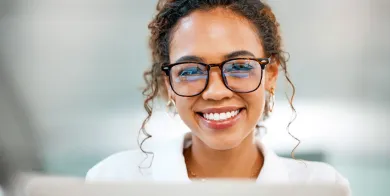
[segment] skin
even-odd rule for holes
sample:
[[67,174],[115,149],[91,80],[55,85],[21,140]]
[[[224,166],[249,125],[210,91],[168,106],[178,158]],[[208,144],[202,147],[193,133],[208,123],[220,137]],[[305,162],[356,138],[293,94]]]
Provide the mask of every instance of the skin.
[[[261,86],[255,91],[251,93],[234,93],[224,86],[219,67],[212,68],[207,88],[202,94],[195,97],[182,97],[175,94],[166,79],[165,84],[168,90],[168,95],[176,102],[176,109],[182,120],[192,131],[192,140],[193,144],[186,156],[187,167],[199,177],[206,178],[244,178],[253,177],[254,168],[261,168],[263,163],[263,157],[254,142],[254,130],[263,112],[265,101],[265,91],[275,87],[278,73],[278,63],[268,64]],[[219,63],[230,58],[241,57],[266,58],[261,40],[252,24],[244,18],[230,11],[220,8],[209,11],[196,11],[180,20],[173,33],[170,49],[170,58],[171,64],[193,56],[205,63]],[[241,118],[232,127],[222,130],[214,130],[202,124],[200,118],[196,112],[209,108],[217,108],[227,106],[245,107],[241,114]],[[238,51],[243,51],[248,54],[233,55]]]

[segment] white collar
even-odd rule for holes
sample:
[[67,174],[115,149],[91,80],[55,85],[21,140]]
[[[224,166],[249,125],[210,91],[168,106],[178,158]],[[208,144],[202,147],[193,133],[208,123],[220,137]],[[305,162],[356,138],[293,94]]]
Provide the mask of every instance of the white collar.
[[[159,182],[163,181],[176,182],[191,182],[188,176],[185,161],[182,152],[183,152],[184,142],[185,141],[191,138],[191,133],[187,133],[179,138],[168,142],[164,142],[164,145],[159,145],[159,148],[154,150],[154,157],[152,165],[152,171],[153,179]],[[264,162],[263,167],[256,181],[258,183],[285,183],[289,182],[289,178],[286,166],[283,163],[280,157],[276,155],[273,151],[267,148],[258,140],[256,140],[257,145],[262,152],[264,157]]]

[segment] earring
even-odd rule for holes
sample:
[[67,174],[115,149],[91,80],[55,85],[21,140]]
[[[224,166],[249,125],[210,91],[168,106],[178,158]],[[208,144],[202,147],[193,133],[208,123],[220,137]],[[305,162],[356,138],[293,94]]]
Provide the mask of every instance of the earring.
[[272,113],[275,105],[275,90],[272,86],[269,93],[269,95],[270,93],[269,98],[268,104],[269,112]]
[[167,107],[173,105],[175,107],[176,107],[175,102],[171,97],[170,99],[167,103],[166,105]]
[[171,99],[167,102],[166,107],[167,112],[172,118],[177,114],[175,101],[171,98],[169,98]]

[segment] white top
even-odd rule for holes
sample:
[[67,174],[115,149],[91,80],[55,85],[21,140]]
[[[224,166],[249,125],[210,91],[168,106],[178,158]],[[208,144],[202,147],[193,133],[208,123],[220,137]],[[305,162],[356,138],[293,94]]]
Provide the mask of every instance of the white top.
[[[142,163],[146,156],[139,150],[131,150],[118,153],[110,156],[96,165],[88,171],[86,178],[89,181],[144,181],[165,182],[191,182],[188,176],[185,161],[183,155],[183,148],[188,147],[192,134],[188,133],[183,136],[168,142],[161,143],[151,150],[155,154],[151,166],[150,165],[150,158]],[[345,186],[349,189],[349,182],[342,176],[331,166],[326,163],[305,161],[306,165],[302,161],[280,157],[271,150],[265,147],[258,139],[256,142],[264,157],[264,164],[256,182],[259,183],[277,183],[281,184],[292,183],[334,183]],[[139,170],[140,163],[144,167],[151,167],[145,169]]]

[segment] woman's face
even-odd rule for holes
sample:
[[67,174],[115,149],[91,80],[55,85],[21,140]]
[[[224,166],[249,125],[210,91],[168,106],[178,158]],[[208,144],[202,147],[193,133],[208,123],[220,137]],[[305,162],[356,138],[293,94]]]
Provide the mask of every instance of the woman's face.
[[[207,87],[203,93],[194,97],[182,97],[175,94],[171,89],[168,80],[166,82],[168,94],[176,103],[176,109],[184,123],[189,127],[195,137],[212,149],[225,150],[236,147],[246,138],[252,133],[263,112],[265,101],[265,90],[268,90],[275,85],[277,74],[277,65],[271,65],[269,64],[262,81],[260,86],[256,91],[249,93],[236,93],[231,91],[224,85],[220,70],[217,66],[210,69],[209,82]],[[225,60],[232,58],[244,57],[255,58],[266,58],[264,50],[260,38],[251,23],[245,19],[229,11],[221,9],[216,9],[211,11],[196,11],[179,21],[173,33],[172,41],[170,47],[170,63],[174,63],[182,60],[188,58],[192,59],[197,58],[205,64],[220,63]],[[216,113],[220,115],[225,112],[224,117],[232,116],[224,121],[218,120],[211,120],[202,115],[205,114]]]

